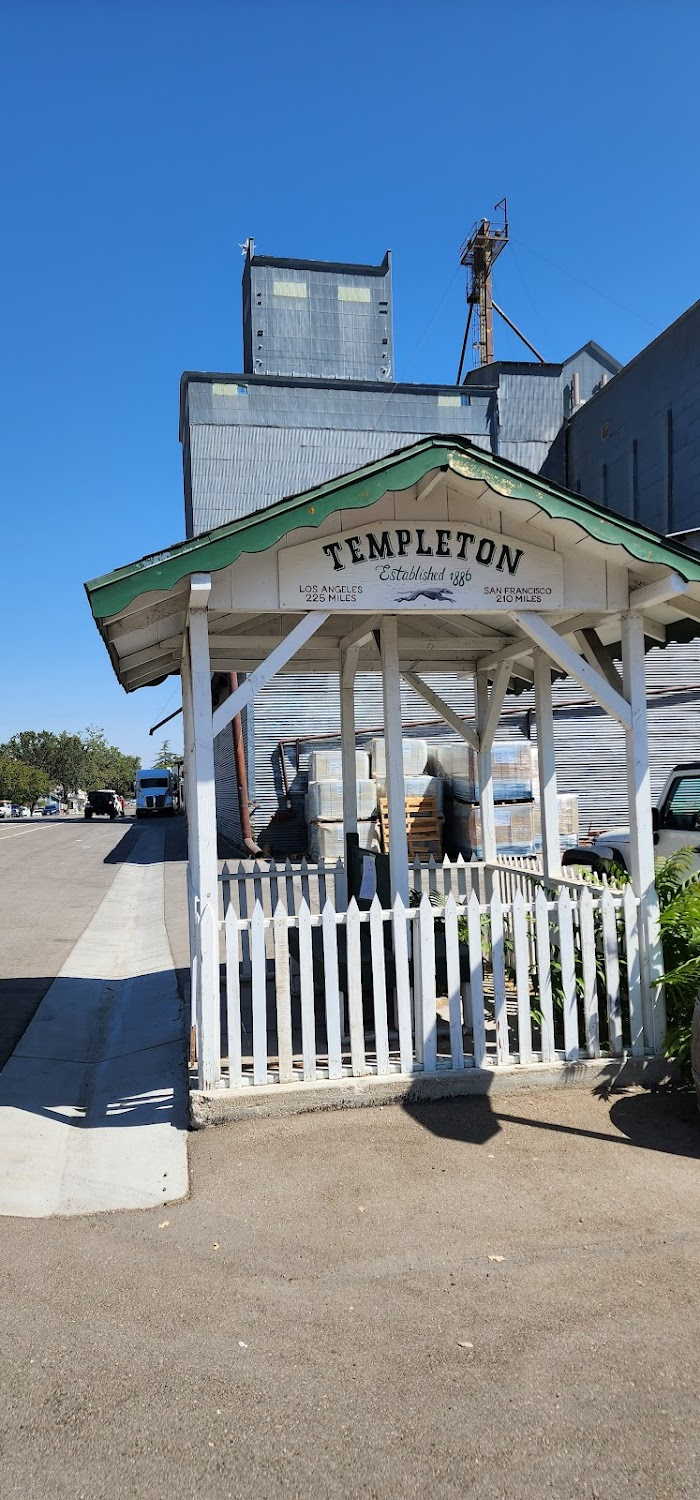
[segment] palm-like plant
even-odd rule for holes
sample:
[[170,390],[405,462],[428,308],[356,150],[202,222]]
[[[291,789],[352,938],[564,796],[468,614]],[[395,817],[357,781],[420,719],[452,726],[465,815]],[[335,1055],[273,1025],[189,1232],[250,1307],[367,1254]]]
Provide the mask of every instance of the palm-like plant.
[[665,986],[668,1029],[664,1045],[665,1055],[676,1057],[684,1073],[689,1072],[693,1009],[700,990],[700,873],[691,871],[693,855],[689,848],[683,848],[659,863],[656,870],[656,885],[660,908],[660,924],[665,972],[662,982]]

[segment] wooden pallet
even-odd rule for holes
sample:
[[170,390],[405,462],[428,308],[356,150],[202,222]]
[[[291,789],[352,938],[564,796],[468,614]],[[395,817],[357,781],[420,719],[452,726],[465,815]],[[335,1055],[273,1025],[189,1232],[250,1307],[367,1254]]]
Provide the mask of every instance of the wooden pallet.
[[[409,857],[413,859],[427,860],[431,855],[442,858],[440,823],[437,813],[435,799],[431,797],[410,796],[405,798],[405,815]],[[380,798],[379,803],[384,851],[389,852],[389,832],[388,803],[386,798]]]

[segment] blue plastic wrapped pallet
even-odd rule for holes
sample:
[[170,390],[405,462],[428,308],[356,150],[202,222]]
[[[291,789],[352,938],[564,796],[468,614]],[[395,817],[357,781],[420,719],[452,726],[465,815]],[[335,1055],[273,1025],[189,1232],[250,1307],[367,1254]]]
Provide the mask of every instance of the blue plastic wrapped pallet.
[[[533,785],[532,747],[528,741],[522,740],[494,742],[491,752],[494,798],[498,802],[519,802],[533,799]],[[466,804],[479,802],[478,761],[476,753],[464,742],[460,744],[437,744],[430,747],[429,763],[430,769],[445,777],[450,785],[452,796],[456,802]]]
[[[497,805],[494,810],[497,855],[532,855],[535,851],[535,830],[534,801]],[[445,823],[445,849],[451,858],[460,854],[465,858],[482,859],[480,811],[478,805],[461,803],[455,801],[448,810]]]

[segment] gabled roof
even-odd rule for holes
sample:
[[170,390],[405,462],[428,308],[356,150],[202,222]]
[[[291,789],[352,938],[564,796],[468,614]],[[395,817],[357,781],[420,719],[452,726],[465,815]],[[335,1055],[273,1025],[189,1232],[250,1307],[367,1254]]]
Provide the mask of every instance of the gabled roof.
[[439,436],[427,438],[349,474],[341,476],[251,514],[147,556],[89,582],[85,586],[92,613],[98,624],[128,607],[138,597],[152,591],[168,591],[192,573],[218,571],[244,554],[266,551],[292,530],[318,526],[332,513],[371,506],[390,490],[404,490],[416,484],[429,472],[440,469],[480,481],[502,497],[530,502],[543,510],[550,518],[572,521],[596,541],[622,547],[633,560],[674,570],[688,583],[700,583],[700,555],[648,529],[478,447],[463,438]]

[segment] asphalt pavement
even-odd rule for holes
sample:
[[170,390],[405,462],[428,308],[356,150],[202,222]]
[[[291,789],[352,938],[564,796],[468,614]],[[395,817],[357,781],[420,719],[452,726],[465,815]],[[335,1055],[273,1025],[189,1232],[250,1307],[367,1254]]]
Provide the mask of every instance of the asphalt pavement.
[[607,1099],[574,1090],[520,1095],[494,1109],[485,1098],[244,1122],[191,1137],[191,1198],[164,1210],[49,1221],[0,1220],[3,1356],[0,1372],[0,1493],[4,1500],[113,1500],[114,1496],[223,1500],[229,1497],[445,1497],[505,1500],[642,1497],[646,1500],[695,1500],[700,1452],[700,1343],[697,1316],[700,1134],[693,1100],[686,1096],[635,1093]]
[[126,850],[132,847],[135,834],[130,821],[89,821],[79,818],[36,819],[0,823],[0,1069],[6,1062],[49,987],[91,919],[113,881]]
[[[105,1500],[128,1495],[151,1500],[256,1500],[269,1497],[471,1500],[620,1500],[696,1500],[700,1462],[700,1328],[696,1309],[700,1264],[700,1124],[693,1097],[675,1091],[605,1096],[562,1091],[242,1121],[190,1137],[190,1198],[157,1209],[49,1219],[0,1218],[0,1500]],[[78,823],[22,832],[37,843],[0,842],[0,889],[17,927],[1,951],[4,980],[23,973],[38,992],[92,915],[140,830]],[[176,968],[187,962],[182,825],[165,834],[165,921]]]

